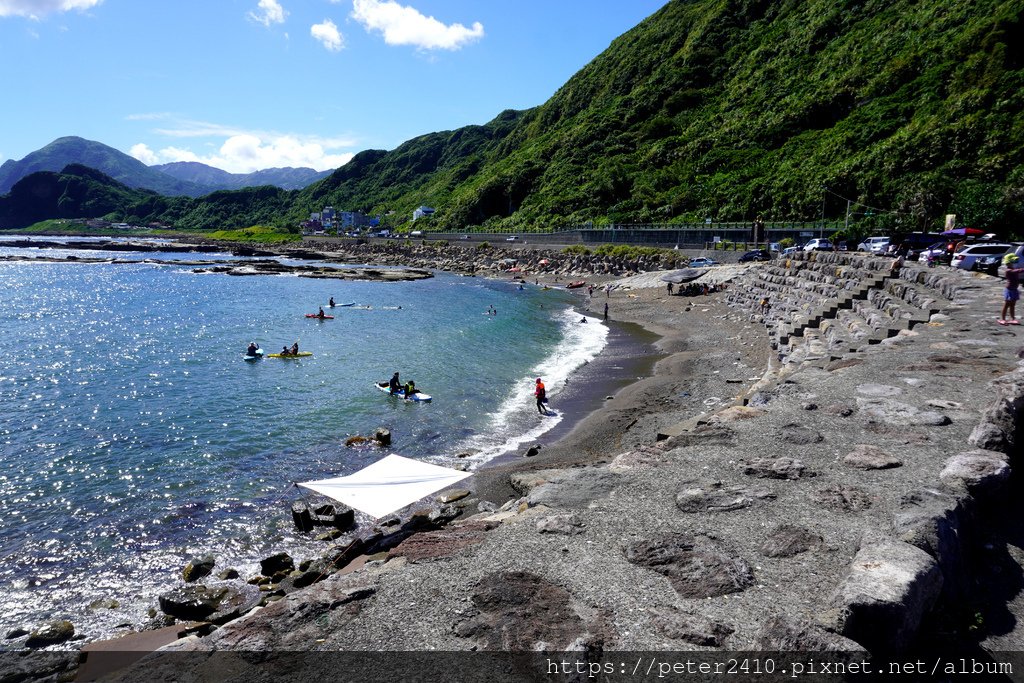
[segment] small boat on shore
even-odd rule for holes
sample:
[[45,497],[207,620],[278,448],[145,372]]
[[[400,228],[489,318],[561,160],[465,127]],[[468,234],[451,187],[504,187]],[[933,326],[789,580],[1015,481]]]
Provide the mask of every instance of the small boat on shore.
[[566,289],[573,289],[582,287],[586,285],[586,281],[582,280],[572,281],[566,285]]

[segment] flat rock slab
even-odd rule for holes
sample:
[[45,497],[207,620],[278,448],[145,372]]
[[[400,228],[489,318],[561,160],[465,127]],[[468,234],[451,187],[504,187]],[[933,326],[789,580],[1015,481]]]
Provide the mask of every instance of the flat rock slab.
[[814,492],[810,495],[813,502],[820,506],[833,511],[852,512],[857,512],[869,509],[872,504],[871,496],[865,491],[857,487],[833,484]]
[[562,475],[536,487],[529,494],[528,499],[530,506],[545,505],[555,508],[578,509],[585,509],[594,501],[607,495],[622,481],[620,476],[606,469],[589,468],[576,470],[565,470]]
[[388,557],[404,557],[411,562],[419,562],[449,557],[469,547],[483,542],[486,532],[492,525],[486,525],[482,524],[467,524],[457,528],[428,531],[415,534],[405,539],[397,546],[388,551]]
[[626,559],[631,563],[648,568],[666,576],[679,595],[686,598],[703,598],[724,595],[743,591],[754,583],[753,571],[746,561],[727,552],[724,546],[704,537],[678,533],[670,533],[630,544],[625,549]]
[[576,514],[562,514],[560,515],[553,515],[539,519],[537,523],[537,532],[544,534],[550,534],[573,535],[580,534],[585,531],[585,526]]
[[744,474],[762,478],[794,480],[799,479],[803,476],[814,476],[814,473],[806,470],[806,466],[800,461],[789,457],[779,458],[758,458],[740,463]]
[[782,524],[771,530],[760,547],[760,552],[769,557],[792,557],[798,554],[824,545],[824,540],[822,536],[804,527],[791,524]]
[[843,463],[851,467],[864,470],[876,470],[893,468],[902,466],[902,461],[877,446],[863,444],[859,444],[843,458]]
[[858,397],[857,401],[859,409],[865,414],[890,424],[901,426],[939,426],[951,424],[950,418],[942,413],[935,411],[925,411],[909,404],[886,398],[866,398]]
[[773,499],[777,496],[772,490],[756,488],[740,484],[732,485],[726,485],[721,482],[700,483],[692,482],[684,482],[685,487],[676,496],[676,504],[678,509],[687,513],[714,512],[724,512],[736,510],[748,507],[761,500]]
[[[470,639],[482,650],[527,651],[540,649],[565,650],[571,646],[603,640],[609,632],[605,615],[598,610],[582,609],[569,591],[530,572],[518,571],[491,573],[480,580],[471,599],[476,612],[454,625],[454,631],[457,636]],[[585,619],[580,613],[589,613]]]
[[681,640],[695,645],[709,647],[721,647],[728,636],[735,631],[732,627],[722,622],[674,608],[654,609],[652,622],[657,630],[666,637],[675,640]]
[[821,442],[825,439],[819,432],[797,424],[789,424],[783,426],[780,430],[778,436],[784,442],[796,445],[808,445]]
[[865,546],[858,552],[850,566],[849,572],[833,595],[827,619],[837,632],[860,643],[873,653],[899,651],[905,649],[916,634],[922,618],[934,605],[942,588],[942,574],[932,557],[918,548],[900,541],[887,540]]
[[763,623],[756,637],[754,645],[755,649],[766,652],[798,651],[803,652],[843,652],[850,653],[852,661],[863,661],[863,654],[853,655],[865,651],[861,645],[849,639],[828,631],[817,625],[803,620],[793,620],[776,615]]

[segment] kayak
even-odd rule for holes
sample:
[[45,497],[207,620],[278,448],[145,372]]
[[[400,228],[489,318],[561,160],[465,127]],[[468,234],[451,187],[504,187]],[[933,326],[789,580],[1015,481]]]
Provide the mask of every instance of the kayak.
[[[429,402],[433,399],[431,396],[418,391],[413,394],[411,398],[406,398],[404,390],[395,394],[395,396],[403,399],[404,400],[415,402]],[[385,393],[390,393],[388,382],[376,382],[375,385],[377,389]]]
[[574,281],[567,284],[566,287],[568,289],[573,289],[583,287],[587,282],[580,280],[578,281]]
[[248,361],[253,361],[258,360],[263,358],[264,354],[264,349],[257,349],[254,355],[249,355],[247,354],[243,355],[243,360]]
[[314,318],[323,320],[334,319],[334,316],[330,315],[325,315],[321,316],[318,314],[305,314],[305,318]]
[[277,358],[290,359],[306,357],[310,357],[314,354],[311,352],[300,352],[296,354],[290,354],[284,355],[280,353],[275,353],[267,355],[270,358]]
[[354,306],[356,302],[348,302],[346,303],[336,304],[336,307],[347,307]]

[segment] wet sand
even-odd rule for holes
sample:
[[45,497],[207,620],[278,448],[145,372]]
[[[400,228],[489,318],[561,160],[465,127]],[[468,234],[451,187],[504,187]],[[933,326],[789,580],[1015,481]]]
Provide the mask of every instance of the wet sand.
[[551,397],[551,406],[565,413],[566,420],[535,443],[541,448],[535,457],[523,457],[528,445],[492,461],[475,474],[471,486],[479,498],[500,504],[519,496],[508,480],[514,472],[582,466],[609,461],[615,455],[654,441],[658,430],[729,403],[741,395],[766,370],[768,345],[763,326],[740,326],[726,319],[725,292],[693,297],[669,295],[662,286],[615,289],[610,297],[596,290],[592,299],[583,288],[577,308],[599,318],[608,302],[611,339],[601,355],[574,375],[566,389]]

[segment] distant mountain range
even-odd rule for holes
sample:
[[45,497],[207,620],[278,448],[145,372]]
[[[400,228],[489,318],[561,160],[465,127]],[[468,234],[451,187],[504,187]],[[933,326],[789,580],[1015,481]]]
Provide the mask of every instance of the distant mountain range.
[[149,166],[128,155],[102,143],[73,136],[59,138],[18,161],[9,160],[0,165],[0,194],[7,194],[17,182],[29,174],[40,171],[58,172],[70,165],[80,165],[95,169],[131,188],[152,190],[164,196],[202,196],[218,190],[233,190],[258,186],[273,186],[285,189],[300,189],[330,174],[331,170],[319,172],[311,168],[270,168],[247,174],[234,174],[197,162],[181,162]]

